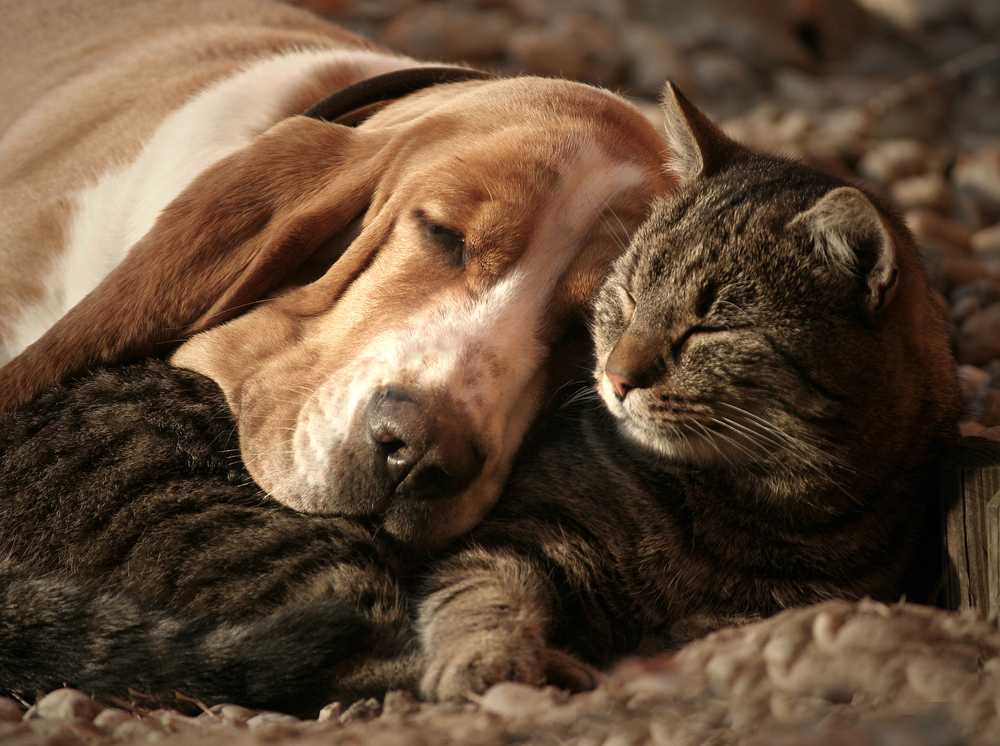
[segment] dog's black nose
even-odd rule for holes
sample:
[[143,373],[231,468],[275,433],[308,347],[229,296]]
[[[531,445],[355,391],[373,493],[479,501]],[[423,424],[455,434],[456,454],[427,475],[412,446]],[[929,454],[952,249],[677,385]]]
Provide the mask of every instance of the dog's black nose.
[[397,493],[406,496],[430,499],[448,497],[461,493],[479,474],[483,465],[483,457],[464,425],[466,419],[453,412],[448,404],[437,400],[433,406],[425,406],[417,392],[399,386],[386,386],[378,390],[369,401],[365,412],[371,445],[376,451],[376,462],[384,461],[388,479]]

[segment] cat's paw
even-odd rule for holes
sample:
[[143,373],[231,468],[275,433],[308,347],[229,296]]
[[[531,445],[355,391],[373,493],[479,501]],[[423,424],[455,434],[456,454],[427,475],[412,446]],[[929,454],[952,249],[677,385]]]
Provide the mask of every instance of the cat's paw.
[[600,677],[596,670],[567,653],[549,648],[530,638],[511,638],[489,633],[484,633],[465,638],[430,656],[421,683],[421,693],[425,698],[438,701],[461,700],[484,692],[495,684],[503,682],[516,682],[539,686],[547,683],[573,691],[583,691],[595,687]]

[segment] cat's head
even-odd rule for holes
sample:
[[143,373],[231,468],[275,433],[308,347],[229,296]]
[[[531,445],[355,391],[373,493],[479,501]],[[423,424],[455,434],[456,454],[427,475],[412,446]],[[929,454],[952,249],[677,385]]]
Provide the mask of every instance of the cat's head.
[[800,164],[752,152],[727,138],[672,86],[665,91],[666,128],[678,190],[655,205],[601,291],[595,307],[596,375],[599,393],[627,436],[675,462],[756,470],[776,476],[775,490],[795,489],[788,475],[817,475],[839,483],[864,471],[876,479],[925,455],[931,441],[954,431],[958,392],[943,313],[928,284],[912,239],[898,218],[862,190]]

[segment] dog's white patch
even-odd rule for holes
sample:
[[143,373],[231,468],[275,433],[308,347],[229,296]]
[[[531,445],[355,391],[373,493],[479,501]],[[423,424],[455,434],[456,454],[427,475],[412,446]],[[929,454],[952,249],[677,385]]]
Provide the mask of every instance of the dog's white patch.
[[565,166],[529,245],[517,265],[483,294],[475,298],[466,292],[440,293],[409,317],[404,325],[383,331],[355,356],[349,365],[327,378],[302,409],[293,438],[294,469],[273,496],[305,510],[321,510],[335,473],[334,461],[356,414],[361,412],[377,387],[404,381],[423,392],[444,392],[464,409],[474,433],[485,446],[487,460],[480,476],[461,499],[467,515],[457,516],[461,531],[471,526],[494,503],[509,469],[510,462],[540,404],[542,363],[549,352],[538,338],[554,290],[608,203],[618,194],[641,183],[643,172],[637,164],[616,162],[589,140]]
[[165,119],[133,162],[105,172],[97,182],[75,194],[66,248],[45,278],[46,296],[23,310],[2,353],[12,358],[37,339],[90,292],[124,259],[130,248],[150,230],[162,210],[206,169],[244,146],[286,116],[285,108],[289,92],[332,64],[355,65],[360,71],[359,79],[418,65],[410,58],[362,50],[304,50],[265,58],[236,74],[210,85]]

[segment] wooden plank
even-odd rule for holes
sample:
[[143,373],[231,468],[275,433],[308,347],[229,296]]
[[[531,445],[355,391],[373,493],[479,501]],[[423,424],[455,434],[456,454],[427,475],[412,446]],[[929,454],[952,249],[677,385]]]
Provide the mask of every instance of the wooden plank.
[[[1000,490],[992,498],[987,506],[987,540],[988,582],[989,598],[988,611],[990,615],[1000,616]],[[994,469],[998,474],[1000,474],[1000,469]]]
[[977,610],[983,614],[1000,612],[1000,444],[966,438],[962,447],[948,461],[942,473],[941,491],[945,536],[944,548],[943,605],[947,608]]

